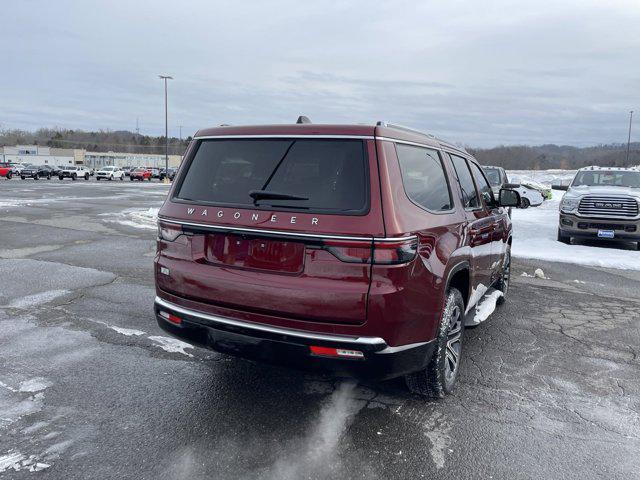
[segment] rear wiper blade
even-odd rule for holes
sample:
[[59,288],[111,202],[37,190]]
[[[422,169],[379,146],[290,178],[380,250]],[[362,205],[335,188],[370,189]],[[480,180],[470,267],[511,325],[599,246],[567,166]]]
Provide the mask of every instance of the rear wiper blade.
[[249,192],[249,196],[254,199],[254,203],[259,200],[264,199],[287,200],[308,200],[308,197],[304,197],[290,194],[272,191],[260,190],[252,190]]

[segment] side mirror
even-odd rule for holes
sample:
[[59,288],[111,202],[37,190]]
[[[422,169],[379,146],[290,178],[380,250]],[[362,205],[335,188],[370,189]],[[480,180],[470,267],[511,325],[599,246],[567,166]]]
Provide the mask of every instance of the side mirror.
[[520,205],[521,199],[520,195],[517,191],[508,189],[502,188],[499,194],[499,205],[502,207],[516,207],[516,208]]
[[558,184],[554,184],[550,187],[554,190],[558,190],[567,191],[569,188],[569,186],[567,185]]

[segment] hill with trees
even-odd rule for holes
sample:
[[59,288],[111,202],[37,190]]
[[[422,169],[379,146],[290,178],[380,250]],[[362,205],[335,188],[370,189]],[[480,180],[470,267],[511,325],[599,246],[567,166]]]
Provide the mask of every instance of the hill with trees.
[[531,169],[535,170],[554,169],[575,169],[593,165],[600,166],[617,166],[622,167],[640,165],[640,143],[635,142],[630,145],[629,162],[626,161],[627,144],[615,144],[586,147],[560,146],[553,144],[537,146],[502,146],[486,149],[467,148],[482,164],[501,166],[507,169]]
[[[42,128],[33,132],[21,130],[0,130],[0,145],[7,145],[11,146],[20,144],[29,145],[39,145],[60,148],[71,148],[84,149],[88,151],[105,152],[111,151],[118,152],[163,154],[165,150],[165,140],[163,136],[149,136],[127,131],[115,131],[103,130],[95,132],[90,132],[79,130]],[[192,137],[182,138],[169,137],[169,154],[183,154]]]

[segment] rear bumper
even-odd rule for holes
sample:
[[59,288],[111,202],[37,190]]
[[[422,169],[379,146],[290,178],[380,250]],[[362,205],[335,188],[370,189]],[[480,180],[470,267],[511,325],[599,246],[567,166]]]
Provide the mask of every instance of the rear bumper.
[[[156,297],[154,308],[157,321],[160,327],[170,334],[193,345],[209,348],[216,351],[253,360],[300,369],[331,372],[337,375],[357,378],[382,380],[396,377],[425,368],[433,353],[435,342],[431,341],[396,347],[388,346],[381,337],[354,337],[339,335],[330,335],[258,324],[209,314],[185,308]],[[313,355],[310,350],[311,345],[361,351],[364,358],[338,358]],[[160,312],[177,316],[182,320],[180,325],[170,322]]]
[[640,241],[640,220],[636,219],[600,219],[581,217],[575,215],[560,213],[559,224],[559,228],[564,235],[577,238],[594,239],[599,239],[598,234],[598,230],[613,230],[615,235],[613,239]]

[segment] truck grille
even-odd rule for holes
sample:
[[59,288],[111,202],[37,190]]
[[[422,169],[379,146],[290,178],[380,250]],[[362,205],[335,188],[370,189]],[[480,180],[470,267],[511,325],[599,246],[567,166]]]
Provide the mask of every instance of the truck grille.
[[632,218],[638,216],[639,210],[638,203],[635,198],[628,196],[596,196],[590,195],[584,197],[580,202],[578,210],[579,214],[587,216],[606,218]]

